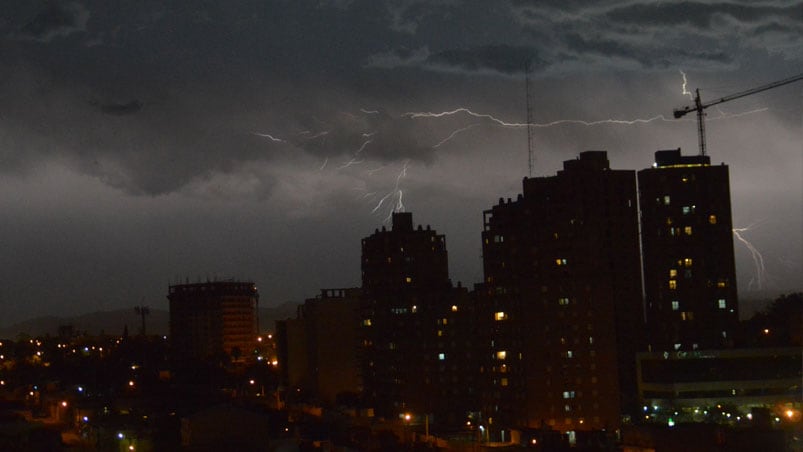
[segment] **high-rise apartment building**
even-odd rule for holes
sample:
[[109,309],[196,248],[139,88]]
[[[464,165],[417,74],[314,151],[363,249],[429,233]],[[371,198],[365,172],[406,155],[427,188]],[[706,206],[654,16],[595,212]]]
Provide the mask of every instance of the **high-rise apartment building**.
[[485,307],[484,317],[489,335],[486,339],[490,348],[484,372],[488,385],[484,391],[484,417],[493,437],[500,438],[500,430],[511,426],[536,427],[548,425],[557,430],[568,431],[612,428],[619,425],[621,415],[637,408],[635,354],[642,349],[643,317],[638,233],[636,179],[635,171],[610,169],[606,151],[586,151],[578,159],[566,161],[556,176],[523,179],[523,193],[515,200],[504,200],[484,213],[483,247],[484,283],[478,287]]
[[192,366],[205,363],[218,363],[225,360],[242,361],[251,356],[256,343],[258,323],[257,312],[259,295],[256,285],[252,282],[226,281],[218,281],[192,284],[170,285],[168,295],[170,314],[170,339],[174,364],[178,367]]
[[460,287],[453,288],[449,278],[445,237],[427,226],[414,228],[411,213],[393,213],[391,230],[382,229],[362,240],[362,265],[363,297],[360,324],[363,337],[361,351],[365,398],[374,406],[377,416],[392,418],[407,413],[421,420],[426,415],[433,423],[461,425],[465,422],[465,414],[477,400],[476,379],[479,357],[473,355],[472,326],[473,306],[466,290]]
[[654,167],[638,172],[642,224],[642,237],[648,340],[653,351],[687,351],[699,349],[715,349],[731,346],[738,323],[738,313],[728,169],[727,165],[711,165],[709,156],[684,156],[677,150],[656,151]]

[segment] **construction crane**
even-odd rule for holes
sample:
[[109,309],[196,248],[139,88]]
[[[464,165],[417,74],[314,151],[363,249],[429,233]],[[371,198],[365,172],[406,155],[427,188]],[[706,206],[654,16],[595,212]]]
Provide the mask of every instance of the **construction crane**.
[[693,111],[697,112],[699,150],[699,155],[706,156],[706,148],[704,120],[705,115],[704,110],[708,107],[740,98],[791,83],[803,79],[803,73],[798,75],[774,82],[717,99],[703,103],[700,98],[699,88],[695,90],[694,105],[681,108],[675,109],[673,113],[675,118],[678,119]]

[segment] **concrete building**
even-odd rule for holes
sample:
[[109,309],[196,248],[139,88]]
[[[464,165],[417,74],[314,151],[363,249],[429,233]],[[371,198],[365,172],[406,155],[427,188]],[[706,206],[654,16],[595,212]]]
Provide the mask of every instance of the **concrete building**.
[[643,349],[643,320],[637,214],[636,176],[634,171],[610,169],[606,151],[586,151],[578,159],[566,161],[556,176],[523,179],[523,193],[514,200],[502,200],[484,214],[483,247],[484,283],[477,288],[481,295],[490,348],[485,369],[484,416],[492,438],[503,439],[506,428],[548,426],[564,432],[618,427],[622,415],[637,410],[635,363],[635,353]]
[[410,414],[418,419],[428,418],[431,423],[463,425],[466,414],[477,401],[476,380],[479,358],[473,354],[473,306],[466,290],[460,287],[453,288],[449,278],[445,237],[427,226],[414,228],[411,213],[393,213],[392,229],[388,231],[384,227],[362,241],[362,276],[364,297],[361,309],[362,364],[365,398],[374,406],[377,416],[396,419],[399,415]]
[[738,308],[729,185],[729,174],[727,165],[711,165],[709,156],[684,156],[677,150],[656,151],[654,167],[638,172],[642,229],[642,238],[646,311],[650,346],[653,351],[691,351],[701,349],[715,349],[732,346],[738,323]]
[[803,399],[800,389],[800,384],[803,377],[803,358],[800,347],[779,347],[775,348],[759,348],[638,353],[637,360],[639,394],[644,417],[664,424],[671,418],[673,422],[708,422],[731,423],[738,425],[750,425],[758,413],[765,412],[769,417],[767,423],[799,421]]
[[299,308],[297,318],[278,322],[277,331],[280,348],[279,353],[284,384],[291,388],[300,388],[313,397],[328,405],[335,405],[338,394],[345,393],[357,394],[362,388],[358,358],[358,352],[360,347],[359,330],[359,310],[362,291],[358,288],[346,289],[323,289],[317,298],[308,299]]
[[218,281],[192,284],[170,285],[168,295],[170,314],[170,337],[173,362],[176,367],[193,366],[200,363],[213,364],[229,361],[242,361],[248,359],[256,345],[258,326],[257,310],[259,295],[256,285],[252,282],[226,281]]

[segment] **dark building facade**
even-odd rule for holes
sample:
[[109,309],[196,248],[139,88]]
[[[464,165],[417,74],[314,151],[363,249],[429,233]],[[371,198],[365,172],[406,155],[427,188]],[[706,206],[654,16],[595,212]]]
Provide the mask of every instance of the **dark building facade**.
[[365,397],[379,417],[392,418],[408,413],[419,419],[427,415],[434,424],[463,424],[466,414],[476,402],[476,378],[479,358],[472,354],[475,346],[472,341],[474,308],[467,291],[461,287],[452,287],[448,274],[448,263],[445,237],[427,226],[414,228],[411,213],[393,213],[391,230],[383,229],[362,240],[362,262],[363,300],[360,320],[362,373]]
[[257,312],[259,295],[256,285],[252,282],[225,281],[190,284],[173,285],[169,287],[170,330],[171,352],[174,365],[180,368],[205,363],[216,363],[225,360],[241,361],[251,356],[256,344],[258,323]]
[[360,288],[348,288],[346,289],[322,289],[319,297],[308,299],[299,307],[297,318],[277,322],[280,364],[284,385],[290,388],[299,388],[314,398],[328,405],[336,404],[338,395],[346,393],[357,394],[362,388],[358,358],[358,352],[360,347],[359,328],[359,309],[362,296]]
[[731,347],[738,325],[738,308],[732,228],[728,167],[724,165],[710,165],[710,156],[684,156],[677,150],[656,151],[654,167],[642,170],[638,173],[642,227],[642,238],[646,308],[650,346],[653,351],[685,351]]
[[586,151],[575,160],[566,161],[556,176],[523,179],[523,193],[515,200],[504,200],[484,213],[483,247],[484,283],[477,287],[484,309],[486,343],[491,346],[485,366],[484,417],[493,437],[498,437],[506,427],[549,427],[563,431],[611,428],[619,425],[621,414],[637,410],[635,354],[643,349],[643,319],[638,232],[636,181],[635,171],[611,170],[605,151]]

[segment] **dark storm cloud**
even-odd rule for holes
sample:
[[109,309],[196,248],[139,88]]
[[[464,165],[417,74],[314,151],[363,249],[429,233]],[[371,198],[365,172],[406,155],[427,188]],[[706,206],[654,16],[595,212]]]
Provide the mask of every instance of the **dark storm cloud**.
[[709,28],[720,17],[724,16],[748,23],[759,23],[768,19],[787,18],[798,22],[803,21],[803,3],[797,2],[791,5],[781,6],[772,6],[757,2],[747,3],[720,2],[716,3],[704,2],[669,2],[659,3],[631,4],[613,9],[606,13],[606,17],[613,21],[631,24],[658,25],[662,26],[688,24],[700,28]]
[[492,70],[507,75],[522,73],[527,62],[535,69],[542,70],[548,63],[539,57],[536,50],[530,47],[502,45],[488,45],[469,49],[460,49],[446,50],[433,55],[427,59],[427,63],[437,66],[442,65],[449,67],[455,67],[463,70],[472,71]]
[[80,3],[68,3],[62,4],[54,2],[47,5],[29,22],[19,29],[15,36],[20,39],[29,39],[43,42],[47,42],[57,37],[63,37],[78,32],[86,31],[86,25],[89,18],[89,13]]
[[91,102],[90,104],[97,107],[104,113],[115,115],[124,115],[136,113],[140,111],[144,104],[138,100],[134,100],[127,103],[110,103],[102,104],[95,102]]

